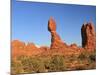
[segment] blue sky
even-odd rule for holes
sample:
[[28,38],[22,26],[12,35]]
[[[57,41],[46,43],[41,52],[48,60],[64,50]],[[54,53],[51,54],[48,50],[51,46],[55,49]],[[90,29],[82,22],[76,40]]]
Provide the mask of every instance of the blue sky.
[[48,28],[48,21],[51,15],[55,20],[57,25],[57,32],[60,36],[64,42],[68,44],[75,43],[79,45],[81,45],[81,27],[84,22],[89,22],[91,18],[95,26],[96,26],[96,7],[94,6],[87,6],[79,5],[63,4],[58,4],[52,3],[54,4],[49,3],[45,3],[31,2],[21,2],[13,0],[12,3],[12,40],[16,40],[17,39],[26,42],[26,43],[31,42],[35,43],[36,44],[42,46],[40,45],[45,45],[49,46],[51,42],[51,35],[47,28]]

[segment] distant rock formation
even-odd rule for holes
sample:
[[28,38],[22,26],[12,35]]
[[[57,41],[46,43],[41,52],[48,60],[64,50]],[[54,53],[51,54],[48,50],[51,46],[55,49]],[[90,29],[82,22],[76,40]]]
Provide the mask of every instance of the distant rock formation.
[[74,43],[69,46],[72,48],[78,48],[77,44]]
[[12,52],[11,50],[12,54],[13,57],[23,55],[26,48],[25,47],[25,43],[21,41],[17,40],[13,40],[11,44],[11,46]]
[[12,48],[14,49],[21,50],[25,49],[25,43],[18,40],[13,40],[12,43]]
[[39,47],[34,44],[35,43],[31,43],[25,44],[24,42],[17,40],[13,40],[11,44],[12,52],[12,57],[15,57],[23,55],[28,56],[30,56],[37,55],[35,56],[40,55],[38,56],[42,55],[47,56],[45,55],[49,56],[48,55],[50,56],[59,54],[62,55],[71,55],[75,54],[77,55],[81,53],[82,51],[86,50],[90,51],[94,51],[96,48],[96,36],[95,29],[93,23],[91,23],[83,24],[81,29],[82,43],[82,47],[76,46],[78,45],[74,43],[70,45],[70,46],[63,42],[58,34],[57,35],[56,28],[56,23],[52,17],[51,16],[48,22],[48,30],[51,34],[51,44],[50,48],[46,46],[39,46]]
[[92,22],[84,24],[83,25],[81,29],[82,43],[82,47],[91,51],[91,50],[95,50],[96,46],[96,35],[94,26]]
[[34,45],[36,44],[30,43],[29,42],[26,46],[27,51],[28,50],[36,49],[38,48]]
[[51,16],[48,22],[48,31],[50,31],[51,35],[51,48],[50,46],[51,49],[60,48],[66,46],[66,45],[61,39],[59,35],[57,34],[56,29],[56,23],[52,17]]
[[13,40],[11,44],[12,52],[11,50],[12,54],[13,57],[24,55],[32,56],[30,55],[36,55],[42,52],[39,50],[40,49],[36,47],[35,44],[31,43],[25,44],[24,42],[17,40]]

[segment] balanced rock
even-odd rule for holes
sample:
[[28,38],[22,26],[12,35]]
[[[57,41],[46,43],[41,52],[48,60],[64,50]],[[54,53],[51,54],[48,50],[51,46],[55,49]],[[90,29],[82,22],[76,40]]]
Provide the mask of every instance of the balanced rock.
[[56,33],[56,23],[51,16],[50,19],[48,22],[48,29],[50,32],[55,31]]
[[51,48],[50,46],[51,49],[54,48],[52,49],[56,48],[60,48],[66,46],[66,45],[61,39],[59,35],[57,34],[56,29],[56,23],[52,17],[51,16],[48,22],[48,31],[50,31],[51,35]]
[[84,24],[83,25],[81,29],[82,43],[82,47],[88,49],[86,50],[91,50],[89,51],[94,50],[95,50],[96,46],[96,37],[95,30],[94,26],[92,22]]

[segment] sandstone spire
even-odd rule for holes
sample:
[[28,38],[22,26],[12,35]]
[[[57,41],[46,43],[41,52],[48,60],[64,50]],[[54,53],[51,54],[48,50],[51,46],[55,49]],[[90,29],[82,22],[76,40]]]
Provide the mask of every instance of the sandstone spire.
[[94,26],[92,22],[84,24],[83,25],[81,29],[82,43],[82,47],[87,49],[90,50],[95,50],[96,46],[96,37],[95,30]]

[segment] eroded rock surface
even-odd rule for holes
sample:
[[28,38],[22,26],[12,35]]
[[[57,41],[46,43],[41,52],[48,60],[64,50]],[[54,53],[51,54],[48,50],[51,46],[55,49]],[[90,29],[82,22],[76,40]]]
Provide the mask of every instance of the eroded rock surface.
[[60,54],[58,55],[68,55],[66,56],[75,54],[77,55],[83,51],[86,50],[92,51],[96,49],[96,36],[95,29],[93,23],[91,23],[83,24],[81,29],[82,43],[82,47],[76,46],[78,45],[74,43],[70,45],[68,45],[62,41],[60,37],[56,31],[57,27],[56,29],[56,23],[55,21],[51,16],[48,22],[48,30],[51,34],[51,43],[50,47],[45,46],[37,47],[34,43],[30,43],[26,44],[24,42],[17,40],[13,40],[11,44],[12,52],[12,57],[15,57],[23,55],[27,56],[31,56],[35,55],[33,56],[37,55],[35,56],[40,55],[38,56],[42,55],[49,56]]
[[82,43],[82,47],[87,49],[90,50],[95,50],[96,46],[96,35],[94,26],[92,22],[90,23],[83,24],[82,28],[81,29]]
[[59,35],[57,34],[56,29],[56,23],[52,17],[51,16],[48,22],[48,30],[50,31],[51,35],[51,49],[59,48],[63,48],[63,47],[67,46],[61,39]]

